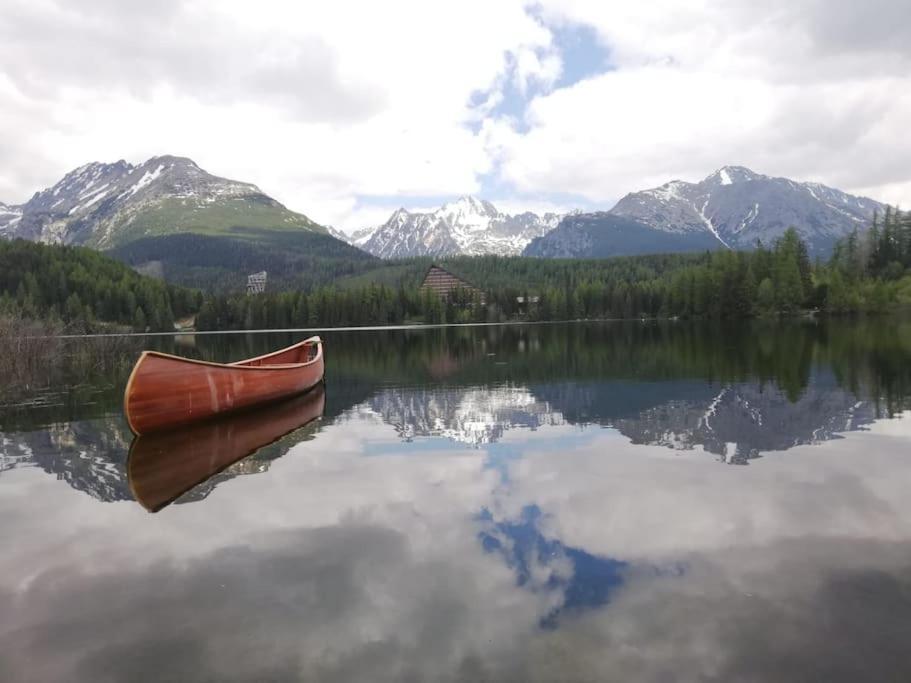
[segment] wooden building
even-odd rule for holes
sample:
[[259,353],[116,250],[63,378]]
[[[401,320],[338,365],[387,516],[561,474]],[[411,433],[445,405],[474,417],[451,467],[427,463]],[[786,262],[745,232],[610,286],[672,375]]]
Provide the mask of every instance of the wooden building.
[[435,264],[432,264],[425,275],[421,288],[423,290],[431,290],[437,294],[443,299],[447,299],[456,289],[461,290],[473,295],[476,293],[483,299],[483,292],[473,285]]

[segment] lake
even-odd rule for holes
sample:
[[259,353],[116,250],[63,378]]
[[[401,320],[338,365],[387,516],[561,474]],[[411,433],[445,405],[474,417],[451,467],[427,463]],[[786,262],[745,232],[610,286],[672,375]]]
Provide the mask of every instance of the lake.
[[326,389],[221,423],[134,442],[121,413],[122,392],[133,362],[144,347],[220,362],[252,356],[292,343],[308,333],[266,333],[70,340],[32,377],[6,387],[0,401],[0,676],[5,681],[475,681],[908,680],[911,658],[911,322],[899,320],[726,324],[593,323],[325,333]]

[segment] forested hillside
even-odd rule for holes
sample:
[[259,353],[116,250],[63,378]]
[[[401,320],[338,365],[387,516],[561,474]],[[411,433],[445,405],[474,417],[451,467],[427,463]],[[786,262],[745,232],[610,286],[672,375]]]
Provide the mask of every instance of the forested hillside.
[[104,328],[104,324],[115,324],[138,330],[166,331],[173,330],[174,319],[198,311],[202,297],[200,293],[140,275],[121,263],[88,248],[52,246],[22,240],[0,241],[0,314],[16,314],[28,318],[46,318],[67,323],[72,331],[91,331]]
[[376,267],[381,263],[379,259],[328,235],[314,232],[264,231],[248,228],[243,236],[209,235],[190,233],[143,238],[114,249],[110,253],[114,258],[179,285],[198,288],[212,293],[223,294],[242,292],[245,288],[247,275],[264,270],[268,272],[270,290],[308,290]]
[[418,289],[428,258],[389,263],[378,269],[314,290],[261,295],[252,297],[207,298],[198,322],[202,329],[265,328],[326,325],[394,324],[413,321],[433,323],[520,320],[539,321],[590,318],[680,317],[735,318],[816,310],[824,313],[879,312],[897,304],[911,305],[911,220],[890,210],[883,220],[861,235],[855,232],[838,245],[830,263],[811,263],[806,245],[792,229],[768,248],[760,244],[751,252],[718,251],[694,255],[658,255],[596,260],[548,260],[513,257],[461,257],[438,262],[485,292],[484,298],[464,292],[446,303]]

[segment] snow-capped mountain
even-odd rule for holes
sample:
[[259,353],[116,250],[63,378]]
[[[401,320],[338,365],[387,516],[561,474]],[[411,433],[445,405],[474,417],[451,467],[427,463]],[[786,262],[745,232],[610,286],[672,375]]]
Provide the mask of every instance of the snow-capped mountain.
[[369,227],[354,231],[348,238],[349,243],[354,246],[361,247],[370,239],[377,229],[376,227]]
[[798,399],[793,400],[777,387],[761,387],[753,383],[732,384],[719,388],[714,396],[701,400],[673,400],[643,411],[635,417],[617,420],[612,425],[636,444],[651,444],[679,450],[701,448],[717,455],[722,462],[743,464],[767,451],[783,451],[799,445],[820,443],[837,437],[840,433],[864,428],[877,418],[875,402],[859,400],[852,393],[840,389],[830,373],[818,373]]
[[507,255],[519,254],[532,239],[546,233],[558,224],[560,216],[550,213],[540,216],[529,212],[513,215],[502,213],[490,202],[465,196],[432,212],[409,212],[403,208],[396,210],[385,224],[369,231],[362,231],[351,236],[349,242],[383,258],[419,256],[502,254]]
[[122,160],[114,163],[89,163],[72,171],[54,186],[37,193],[22,206],[0,206],[0,237],[17,237],[49,243],[84,244],[98,248],[107,248],[142,237],[195,230],[208,233],[229,232],[236,228],[326,231],[307,217],[289,210],[253,185],[217,177],[206,172],[190,159],[173,156],[159,156],[135,166]]
[[[556,230],[529,245],[525,253],[536,256],[604,256],[663,251],[689,251],[710,248],[751,249],[759,240],[769,245],[792,225],[807,243],[811,253],[826,255],[837,240],[855,229],[869,226],[874,211],[883,211],[886,206],[869,198],[857,197],[820,184],[766,176],[739,166],[725,166],[696,184],[675,180],[658,187],[625,195],[610,212],[567,217]],[[617,223],[616,218],[632,221],[635,225]]]
[[14,230],[22,217],[22,211],[21,207],[15,206],[8,206],[0,201],[0,237],[7,232]]

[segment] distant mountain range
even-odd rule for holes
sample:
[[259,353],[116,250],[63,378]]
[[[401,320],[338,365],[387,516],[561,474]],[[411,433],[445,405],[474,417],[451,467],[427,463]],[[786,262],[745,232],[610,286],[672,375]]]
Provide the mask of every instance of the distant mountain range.
[[759,240],[769,245],[793,225],[813,254],[828,255],[836,241],[856,228],[868,227],[875,211],[883,211],[886,206],[871,199],[853,196],[817,183],[800,183],[784,178],[769,177],[738,166],[725,166],[698,183],[672,181],[659,187],[626,195],[610,211],[568,215],[556,229],[532,241],[524,251],[524,255],[544,257],[601,257],[662,252],[700,251],[719,248],[752,249]]
[[359,261],[363,265],[343,272],[362,272],[371,256],[385,258],[487,254],[593,258],[650,253],[754,248],[758,240],[770,244],[792,226],[796,228],[814,255],[827,256],[836,240],[869,224],[874,211],[884,211],[884,204],[817,184],[765,176],[739,166],[725,166],[696,184],[675,180],[656,188],[625,195],[610,211],[566,214],[503,213],[490,202],[466,195],[429,213],[397,209],[383,225],[346,235],[290,210],[253,185],[210,175],[189,158],[162,155],[135,166],[124,161],[87,164],[67,174],[62,180],[18,206],[0,203],[0,237],[89,246],[105,250],[139,268],[188,285],[236,287],[238,274],[267,269],[282,277],[299,277],[322,258]]
[[543,235],[557,225],[561,217],[556,214],[539,215],[529,212],[513,215],[501,212],[492,203],[469,196],[464,196],[431,212],[410,212],[402,207],[394,212],[387,222],[378,227],[357,232],[349,238],[349,242],[372,254],[386,259],[419,256],[481,255],[486,254],[519,255],[533,238]]

